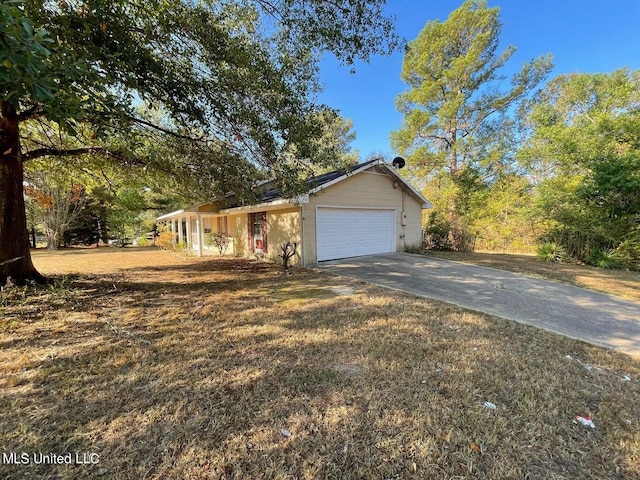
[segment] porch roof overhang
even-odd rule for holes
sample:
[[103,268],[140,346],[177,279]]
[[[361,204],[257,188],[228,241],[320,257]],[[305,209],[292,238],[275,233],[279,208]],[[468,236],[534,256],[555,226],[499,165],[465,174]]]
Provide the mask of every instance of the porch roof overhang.
[[302,203],[308,203],[308,195],[307,195],[294,199],[278,199],[271,201],[255,204],[228,208],[219,210],[221,214],[233,214],[248,213],[260,211],[275,210],[279,209],[299,207]]
[[203,202],[186,207],[185,208],[173,211],[163,215],[156,217],[156,221],[167,221],[185,217],[190,215],[199,214],[204,214],[214,216],[218,214],[217,211],[210,209],[205,210],[201,208],[212,204],[212,202]]

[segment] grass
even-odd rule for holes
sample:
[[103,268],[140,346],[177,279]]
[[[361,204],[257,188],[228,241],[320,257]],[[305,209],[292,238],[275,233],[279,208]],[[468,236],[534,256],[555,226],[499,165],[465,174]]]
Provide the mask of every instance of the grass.
[[[0,293],[0,443],[3,452],[94,453],[100,456],[97,465],[11,465],[0,461],[0,478],[227,479],[356,479],[455,478],[616,479],[640,477],[640,360],[519,324],[312,271],[300,270],[284,276],[276,266],[239,260],[183,258],[169,253],[131,248],[34,254],[35,265],[58,280],[53,287],[28,290],[13,288]],[[592,416],[596,430],[574,423],[575,414]],[[497,409],[482,406],[491,401]]]
[[485,266],[534,276],[632,299],[640,300],[640,272],[629,271],[622,269],[614,270],[608,269],[606,270],[576,263],[555,263],[543,261],[532,255],[516,254],[447,252],[429,251],[428,255],[440,258]]

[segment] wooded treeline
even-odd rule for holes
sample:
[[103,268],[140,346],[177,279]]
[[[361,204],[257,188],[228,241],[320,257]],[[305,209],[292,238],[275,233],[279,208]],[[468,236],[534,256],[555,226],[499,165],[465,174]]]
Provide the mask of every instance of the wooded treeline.
[[510,46],[500,53],[498,46],[501,27],[498,8],[488,8],[485,1],[468,0],[445,21],[428,22],[418,38],[411,42],[404,60],[402,76],[409,89],[398,97],[397,106],[404,116],[403,126],[391,136],[395,148],[409,159],[412,175],[435,206],[428,219],[427,236],[431,247],[457,250],[536,251],[553,260],[569,258],[604,267],[640,268],[640,72],[624,68],[608,73],[579,73],[558,75],[545,83],[553,68],[550,54],[530,61],[511,77],[510,87],[500,73],[516,48]]

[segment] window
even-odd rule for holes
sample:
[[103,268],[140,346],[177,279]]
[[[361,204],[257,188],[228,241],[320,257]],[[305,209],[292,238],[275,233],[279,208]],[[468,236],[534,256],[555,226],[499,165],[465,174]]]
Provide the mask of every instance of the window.
[[256,253],[267,253],[267,227],[266,218],[267,220],[266,212],[260,212],[256,213],[252,213],[248,215],[249,225],[248,224],[249,236],[249,242],[250,250]]
[[228,229],[227,218],[226,216],[224,217],[217,217],[217,232],[222,233],[226,235],[228,234]]

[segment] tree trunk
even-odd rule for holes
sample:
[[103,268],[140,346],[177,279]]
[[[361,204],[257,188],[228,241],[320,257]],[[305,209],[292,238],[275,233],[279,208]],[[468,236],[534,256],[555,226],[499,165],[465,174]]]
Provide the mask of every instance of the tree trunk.
[[52,250],[57,250],[59,246],[60,242],[59,238],[60,238],[59,234],[56,230],[47,229],[46,228],[45,233],[47,240],[47,249]]
[[6,102],[0,100],[0,286],[4,286],[9,281],[17,285],[23,285],[29,282],[45,283],[46,279],[36,270],[31,260],[29,240],[26,234],[27,225],[23,189],[23,165],[20,147],[19,130],[19,121],[14,107]]

